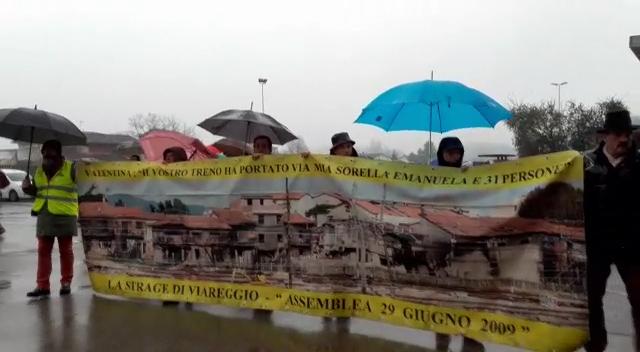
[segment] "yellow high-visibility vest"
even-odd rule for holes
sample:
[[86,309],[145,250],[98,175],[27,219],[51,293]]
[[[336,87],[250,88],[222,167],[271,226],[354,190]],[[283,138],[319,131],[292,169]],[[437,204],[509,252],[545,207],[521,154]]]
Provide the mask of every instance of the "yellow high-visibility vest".
[[63,165],[57,173],[49,181],[42,167],[38,167],[34,176],[34,180],[37,192],[32,210],[38,213],[47,203],[47,210],[51,213],[56,215],[75,216],[79,214],[77,187],[72,175],[73,167],[73,163],[69,161],[65,161]]

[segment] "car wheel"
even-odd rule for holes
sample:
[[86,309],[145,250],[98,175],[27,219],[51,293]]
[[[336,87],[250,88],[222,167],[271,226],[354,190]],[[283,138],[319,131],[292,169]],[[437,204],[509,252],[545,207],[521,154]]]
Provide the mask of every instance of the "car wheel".
[[17,192],[15,190],[11,190],[9,193],[9,199],[11,202],[15,202],[19,201],[19,197]]

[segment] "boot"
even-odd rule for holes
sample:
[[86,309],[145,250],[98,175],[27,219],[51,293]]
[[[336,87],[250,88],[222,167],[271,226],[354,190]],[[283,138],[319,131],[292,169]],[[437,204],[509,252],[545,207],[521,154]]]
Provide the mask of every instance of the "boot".
[[50,291],[49,289],[45,289],[37,288],[27,293],[27,297],[34,298],[42,298],[49,297],[50,293]]
[[71,293],[71,289],[70,285],[64,285],[60,288],[59,292],[60,296],[69,295]]

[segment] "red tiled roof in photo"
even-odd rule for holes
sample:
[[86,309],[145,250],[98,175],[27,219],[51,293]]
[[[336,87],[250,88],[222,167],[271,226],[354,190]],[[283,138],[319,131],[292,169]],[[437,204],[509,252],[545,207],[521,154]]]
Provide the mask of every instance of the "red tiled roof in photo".
[[185,215],[173,215],[167,214],[164,218],[153,225],[154,227],[173,226],[183,226],[190,229],[215,230],[227,230],[232,228],[227,224],[214,217]]
[[[357,206],[363,209],[371,214],[376,216],[380,215],[382,211],[381,204],[368,201],[361,200],[357,200],[353,202]],[[395,209],[388,205],[384,205],[384,215],[390,216],[403,217],[409,217],[400,211]]]
[[200,229],[230,229],[229,225],[223,221],[215,217],[153,213],[147,213],[138,208],[122,207],[116,207],[107,203],[95,202],[84,202],[80,204],[80,213],[83,218],[101,218],[124,219],[149,220],[156,222],[154,226],[171,225],[180,225],[187,228]]
[[334,198],[337,200],[341,201],[341,202],[349,204],[350,200],[348,197],[343,195],[339,193],[321,193],[313,196],[311,197],[314,198],[314,199],[322,196],[326,196]]
[[314,221],[299,214],[294,212],[294,214],[293,212],[289,218],[286,214],[283,218],[283,223],[288,223],[294,225],[312,225],[316,223]]
[[474,237],[478,238],[497,237],[530,234],[542,234],[554,236],[565,236],[571,239],[584,241],[584,229],[580,227],[575,227],[552,223],[548,221],[540,219],[530,219],[517,217],[509,218],[468,217],[452,211],[440,210],[427,210],[424,217],[430,222],[434,224],[453,235],[460,237]]
[[242,209],[214,209],[213,212],[220,220],[230,225],[236,225],[255,224],[251,213]]
[[395,205],[394,208],[406,215],[408,217],[412,218],[421,219],[422,210],[420,206],[403,206]]
[[108,203],[98,202],[83,202],[79,204],[80,214],[82,218],[113,218],[134,219],[153,220],[157,220],[161,218],[163,214],[147,213],[138,208],[122,207],[117,207],[113,206]]

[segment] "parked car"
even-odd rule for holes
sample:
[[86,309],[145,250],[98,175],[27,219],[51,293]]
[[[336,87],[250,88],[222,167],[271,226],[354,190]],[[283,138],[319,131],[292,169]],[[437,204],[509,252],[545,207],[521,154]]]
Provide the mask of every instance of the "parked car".
[[14,201],[18,201],[22,199],[31,198],[31,196],[25,194],[22,190],[21,186],[22,182],[27,175],[25,171],[13,169],[0,169],[0,171],[7,177],[10,182],[10,184],[4,188],[0,189],[0,199],[5,200]]

